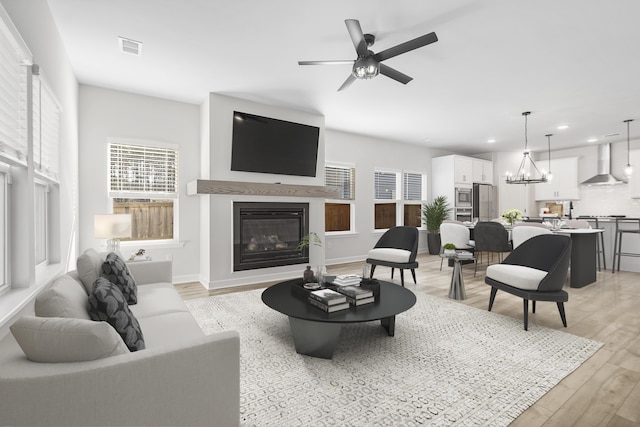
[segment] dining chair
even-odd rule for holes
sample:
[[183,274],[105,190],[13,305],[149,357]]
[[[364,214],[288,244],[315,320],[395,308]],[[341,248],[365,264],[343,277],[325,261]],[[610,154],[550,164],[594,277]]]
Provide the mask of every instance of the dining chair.
[[552,234],[551,230],[547,227],[540,224],[540,226],[534,226],[533,223],[527,223],[526,225],[522,224],[516,224],[511,231],[513,249],[515,249],[519,246],[525,241],[535,236],[543,234]]
[[475,267],[477,272],[477,265],[482,259],[482,253],[487,251],[488,265],[490,262],[490,253],[497,253],[500,263],[502,260],[502,254],[505,252],[510,252],[512,249],[512,245],[509,240],[509,233],[502,225],[491,221],[483,221],[476,224],[474,228],[474,233],[475,251],[477,258],[476,265]]
[[[451,243],[455,245],[456,249],[461,249],[473,252],[475,242],[470,239],[470,231],[468,227],[461,224],[450,222],[441,224],[440,228],[441,244],[441,253],[442,251],[442,246],[448,243]],[[441,258],[440,270],[442,270],[442,266],[443,258]]]

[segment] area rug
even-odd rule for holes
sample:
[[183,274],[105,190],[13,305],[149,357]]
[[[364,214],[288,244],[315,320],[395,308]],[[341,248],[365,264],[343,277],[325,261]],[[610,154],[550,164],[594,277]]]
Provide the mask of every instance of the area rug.
[[415,307],[396,317],[395,337],[389,337],[378,322],[344,325],[332,361],[300,355],[295,352],[287,317],[265,306],[260,299],[261,290],[256,290],[185,301],[206,334],[232,329],[239,331],[241,342],[241,425],[246,426],[506,426],[600,348],[602,344],[585,338],[531,324],[528,331],[523,330],[522,321],[471,307],[448,300],[418,293]]

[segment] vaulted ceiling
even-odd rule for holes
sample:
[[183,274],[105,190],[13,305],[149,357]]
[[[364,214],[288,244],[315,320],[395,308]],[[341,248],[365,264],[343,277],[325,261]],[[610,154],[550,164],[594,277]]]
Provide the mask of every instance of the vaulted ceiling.
[[[529,111],[529,147],[534,150],[546,150],[546,133],[553,133],[552,149],[626,140],[625,118],[639,119],[631,125],[631,138],[640,137],[640,60],[636,54],[640,35],[640,3],[636,0],[394,0],[323,0],[226,0],[48,0],[78,80],[83,83],[198,104],[211,92],[322,114],[328,128],[467,153],[522,150],[524,142],[524,111]],[[367,81],[357,81],[345,91],[336,91],[351,72],[351,65],[299,66],[298,60],[355,59],[356,55],[344,19],[358,19],[365,33],[375,34],[374,53],[434,30],[440,41],[385,61],[387,65],[414,78],[406,86],[381,75]],[[144,43],[141,57],[123,53],[118,50],[118,35]]]

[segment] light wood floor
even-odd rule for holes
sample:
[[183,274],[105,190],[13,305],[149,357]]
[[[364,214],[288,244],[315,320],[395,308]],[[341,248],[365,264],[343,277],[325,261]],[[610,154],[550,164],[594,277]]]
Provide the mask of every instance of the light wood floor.
[[[640,426],[640,309],[640,273],[616,272],[607,271],[598,272],[596,283],[577,289],[565,287],[570,296],[566,306],[568,329],[563,327],[555,303],[537,303],[537,313],[529,314],[530,322],[599,341],[605,344],[598,352],[520,416],[511,426],[605,426],[609,427]],[[418,258],[420,268],[416,271],[418,283],[413,285],[410,273],[406,274],[405,285],[417,294],[423,293],[447,299],[451,270],[445,265],[440,272],[440,257],[421,253]],[[485,264],[479,266],[477,276],[473,278],[473,265],[464,265],[463,270],[467,299],[460,303],[487,310],[490,287],[484,283]],[[176,285],[183,298],[187,299],[267,287],[269,283],[208,292],[198,283]],[[499,291],[492,311],[522,320],[522,300]],[[329,274],[361,273],[362,262],[327,267]],[[375,277],[390,280],[390,268],[377,267]],[[394,282],[399,283],[398,271]]]

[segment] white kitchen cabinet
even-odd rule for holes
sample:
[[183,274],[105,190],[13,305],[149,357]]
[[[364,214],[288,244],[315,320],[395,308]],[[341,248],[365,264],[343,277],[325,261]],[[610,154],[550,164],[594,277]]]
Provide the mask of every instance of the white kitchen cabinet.
[[629,154],[629,160],[634,169],[632,174],[628,181],[629,191],[629,197],[635,199],[640,198],[640,150],[631,150]]
[[488,184],[493,185],[493,162],[491,161],[479,159],[472,159],[472,163],[473,183],[477,183]]
[[[553,179],[545,183],[533,184],[535,189],[535,201],[571,200],[579,200],[578,169],[578,157],[569,157],[567,158],[551,159],[551,170]],[[535,162],[540,171],[544,170],[549,171],[548,160],[543,160]]]
[[467,184],[471,185],[473,182],[473,159],[469,157],[454,155],[454,175],[455,183],[460,184]]

